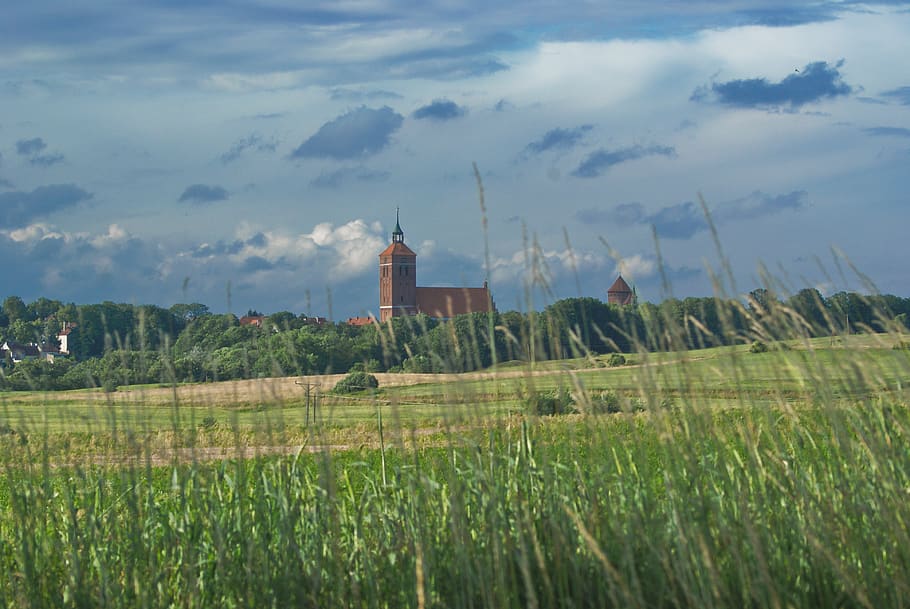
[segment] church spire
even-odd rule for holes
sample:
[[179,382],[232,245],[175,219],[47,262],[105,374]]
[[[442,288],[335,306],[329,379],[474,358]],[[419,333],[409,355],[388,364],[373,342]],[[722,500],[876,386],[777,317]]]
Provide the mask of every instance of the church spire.
[[404,243],[404,235],[402,230],[400,226],[399,215],[399,208],[396,208],[396,223],[394,231],[392,233],[392,239],[393,243],[397,242]]

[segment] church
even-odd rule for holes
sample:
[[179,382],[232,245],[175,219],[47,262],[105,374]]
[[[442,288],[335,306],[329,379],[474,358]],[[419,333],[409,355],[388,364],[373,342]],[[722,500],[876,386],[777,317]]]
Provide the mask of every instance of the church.
[[483,287],[470,288],[446,287],[417,287],[417,276],[416,254],[405,243],[399,219],[396,214],[396,225],[392,235],[392,242],[379,256],[380,322],[384,322],[393,317],[425,314],[431,317],[445,319],[467,313],[496,311],[486,280]]

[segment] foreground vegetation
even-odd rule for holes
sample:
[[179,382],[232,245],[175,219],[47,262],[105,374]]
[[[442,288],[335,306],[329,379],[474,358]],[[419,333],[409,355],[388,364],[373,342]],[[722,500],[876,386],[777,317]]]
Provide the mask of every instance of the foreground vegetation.
[[2,565],[10,577],[0,585],[0,601],[9,606],[364,606],[524,607],[529,606],[900,606],[906,604],[910,543],[907,533],[907,411],[870,404],[862,410],[813,410],[797,413],[763,410],[689,413],[685,420],[663,416],[533,421],[521,420],[418,449],[359,450],[154,467],[141,462],[119,467],[106,466],[49,468],[47,463],[7,464],[3,493]]
[[[697,317],[642,327],[623,360],[590,350],[577,325],[566,324],[565,347],[575,358],[503,361],[483,372],[436,374],[375,373],[376,383],[335,375],[193,384],[171,382],[59,392],[29,391],[0,393],[0,569],[0,606],[19,607],[348,607],[873,607],[910,605],[910,480],[909,341],[891,317],[879,316],[884,333],[847,334],[832,326],[823,338],[799,312],[780,303],[774,310],[719,309],[723,333],[715,337]],[[455,370],[483,345],[481,326],[471,339],[433,352],[435,360]],[[530,330],[521,343],[528,354],[535,339]]]

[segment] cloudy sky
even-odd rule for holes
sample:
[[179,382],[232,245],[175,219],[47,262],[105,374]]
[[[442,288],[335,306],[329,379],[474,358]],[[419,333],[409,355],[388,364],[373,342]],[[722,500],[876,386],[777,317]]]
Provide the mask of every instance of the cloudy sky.
[[[738,295],[759,286],[763,267],[786,286],[863,290],[851,263],[882,291],[910,297],[910,197],[910,2],[783,2],[758,0],[522,2],[343,0],[323,3],[280,0],[103,3],[87,0],[75,9],[45,0],[5,5],[0,39],[0,296],[47,297],[73,302],[206,303],[215,311],[288,310],[338,318],[378,311],[377,255],[388,241],[398,207],[407,243],[417,252],[419,285],[479,285],[489,276],[498,309],[526,308],[527,285],[546,283],[550,295],[535,289],[534,303],[577,295],[601,297],[620,270],[644,299],[712,294],[712,280],[725,260],[724,291]],[[702,208],[709,212],[724,252],[719,255]],[[473,162],[482,177],[486,209],[482,212]]]

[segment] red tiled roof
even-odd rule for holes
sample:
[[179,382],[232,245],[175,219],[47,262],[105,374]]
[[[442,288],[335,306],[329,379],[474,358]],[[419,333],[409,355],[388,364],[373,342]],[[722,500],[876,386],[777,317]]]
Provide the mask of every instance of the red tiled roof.
[[632,291],[630,287],[620,275],[617,278],[612,285],[608,290],[608,295],[610,292],[627,293],[631,293]]
[[416,254],[402,242],[392,242],[380,255],[380,257],[395,255],[417,256]]
[[607,291],[608,297],[608,303],[612,304],[627,305],[635,305],[635,300],[634,293],[632,290],[620,275],[613,284]]
[[374,323],[374,318],[370,317],[352,317],[347,319],[347,324],[353,326],[365,326]]
[[488,288],[426,287],[416,287],[417,312],[426,314],[432,317],[450,318],[460,314],[475,312],[489,312],[491,303]]
[[239,325],[253,325],[259,327],[261,327],[265,318],[264,316],[248,316],[244,315],[239,320]]

